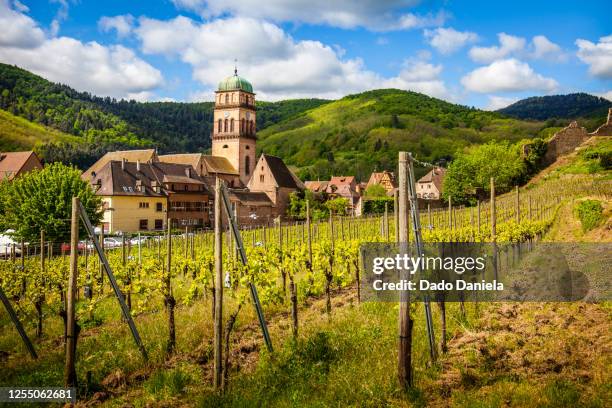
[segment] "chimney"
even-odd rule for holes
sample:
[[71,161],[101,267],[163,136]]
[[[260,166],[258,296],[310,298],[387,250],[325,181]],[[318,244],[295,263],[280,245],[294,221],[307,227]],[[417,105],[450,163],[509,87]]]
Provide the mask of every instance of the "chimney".
[[141,171],[140,162],[140,160],[137,160],[136,163],[136,171],[139,172]]

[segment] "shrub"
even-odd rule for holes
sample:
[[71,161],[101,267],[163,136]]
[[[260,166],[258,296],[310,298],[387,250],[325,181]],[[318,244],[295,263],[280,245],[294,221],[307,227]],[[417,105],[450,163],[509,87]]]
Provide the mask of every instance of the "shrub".
[[575,207],[575,211],[577,216],[581,222],[583,231],[586,232],[591,230],[598,226],[603,219],[603,207],[600,201],[594,200],[585,200],[578,203]]
[[365,200],[363,204],[363,214],[380,214],[384,213],[385,203],[387,203],[388,209],[389,212],[393,211],[394,203],[394,199],[390,197],[380,197],[378,198]]

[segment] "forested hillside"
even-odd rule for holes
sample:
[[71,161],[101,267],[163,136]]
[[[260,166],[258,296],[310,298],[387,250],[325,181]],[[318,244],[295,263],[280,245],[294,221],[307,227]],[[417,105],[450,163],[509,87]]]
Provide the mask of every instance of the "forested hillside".
[[333,174],[353,174],[365,181],[372,170],[394,169],[398,150],[412,151],[419,159],[430,162],[449,161],[459,151],[468,146],[494,140],[518,141],[542,135],[546,124],[539,122],[528,122],[506,117],[500,114],[453,104],[417,93],[392,89],[371,91],[349,96],[298,115],[291,119],[269,127],[259,133],[259,148],[267,153],[280,156],[289,164],[299,168],[299,174],[304,179],[324,179]]
[[[67,86],[53,83],[20,68],[0,63],[0,109],[14,115],[76,137],[72,140],[51,137],[41,140],[38,149],[47,160],[71,162],[84,168],[108,149],[154,146],[162,152],[192,152],[203,151],[210,148],[213,102],[187,103],[165,102],[140,103],[135,101],[117,100],[108,97],[104,98],[77,91]],[[258,103],[258,124],[260,129],[271,124],[281,121],[303,111],[323,104],[328,101],[313,99],[305,99],[268,103]],[[0,145],[13,146],[5,136],[1,136]],[[78,141],[87,142],[77,146]],[[33,134],[29,139],[37,139]]]
[[573,119],[584,118],[589,125],[592,121],[595,125],[601,124],[607,113],[608,108],[612,107],[612,102],[604,98],[591,95],[584,93],[575,93],[573,94],[532,97],[521,100],[497,111],[505,115],[521,119],[537,120],[562,119]]

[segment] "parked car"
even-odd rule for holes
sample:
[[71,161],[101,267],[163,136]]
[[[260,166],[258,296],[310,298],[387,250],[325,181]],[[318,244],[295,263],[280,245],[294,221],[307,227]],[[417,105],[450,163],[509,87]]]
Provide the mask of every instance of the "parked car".
[[131,245],[134,246],[138,245],[139,243],[144,244],[144,242],[149,238],[145,236],[139,236],[141,237],[136,236],[130,240]]
[[0,258],[5,258],[10,256],[14,245],[15,255],[21,256],[21,243],[17,242],[12,239],[11,234],[14,233],[14,230],[7,230],[4,234],[0,234]]
[[117,248],[122,246],[122,242],[120,239],[109,237],[105,238],[104,239],[104,248],[108,249]]
[[[63,253],[70,252],[71,248],[71,245],[68,243],[62,243],[60,247],[61,252]],[[83,250],[87,247],[89,250],[89,246],[88,246],[85,241],[79,241],[77,246],[78,250]]]

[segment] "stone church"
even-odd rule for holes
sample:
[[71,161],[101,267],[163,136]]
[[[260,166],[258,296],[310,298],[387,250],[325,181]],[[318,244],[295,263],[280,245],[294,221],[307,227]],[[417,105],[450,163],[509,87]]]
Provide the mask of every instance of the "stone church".
[[233,184],[229,183],[231,200],[236,209],[241,224],[261,224],[279,216],[285,217],[290,193],[304,189],[304,185],[291,171],[280,158],[263,153],[257,161],[256,152],[256,118],[255,95],[251,83],[238,75],[236,68],[234,74],[221,81],[215,94],[214,118],[212,136],[212,157],[226,159],[239,177]]

